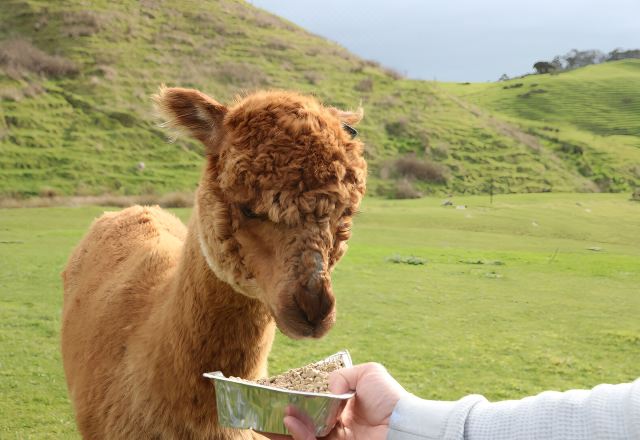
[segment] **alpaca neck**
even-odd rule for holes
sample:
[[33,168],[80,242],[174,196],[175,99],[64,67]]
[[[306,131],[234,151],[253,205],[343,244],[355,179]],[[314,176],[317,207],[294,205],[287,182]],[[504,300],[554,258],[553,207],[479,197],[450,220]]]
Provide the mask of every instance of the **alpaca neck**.
[[202,251],[195,220],[192,220],[184,247],[180,265],[174,286],[174,305],[177,309],[176,330],[183,334],[184,342],[189,348],[189,353],[182,353],[192,359],[194,372],[221,371],[228,376],[255,377],[266,373],[266,360],[274,335],[274,325],[267,308],[258,300],[247,297],[237,292],[228,284],[218,278],[210,268]]
[[165,358],[172,356],[172,373],[181,377],[201,377],[202,373],[212,371],[221,371],[227,376],[254,378],[265,375],[267,358],[274,336],[275,326],[267,308],[258,300],[247,297],[237,292],[215,275],[207,263],[200,246],[196,221],[197,211],[195,209],[185,241],[180,262],[174,277],[170,284],[170,292],[159,316],[161,331],[157,332],[158,344],[153,344],[171,351],[156,354]]
[[238,293],[215,275],[206,262],[200,248],[194,210],[187,237],[184,243],[179,264],[164,288],[156,293],[164,298],[153,311],[136,346],[132,347],[133,385],[145,390],[136,401],[142,414],[153,414],[148,405],[155,404],[158,411],[172,414],[175,429],[197,432],[217,431],[215,413],[216,402],[213,384],[201,375],[206,372],[221,371],[226,375],[254,379],[266,375],[267,358],[274,338],[275,325],[266,307],[261,302]]

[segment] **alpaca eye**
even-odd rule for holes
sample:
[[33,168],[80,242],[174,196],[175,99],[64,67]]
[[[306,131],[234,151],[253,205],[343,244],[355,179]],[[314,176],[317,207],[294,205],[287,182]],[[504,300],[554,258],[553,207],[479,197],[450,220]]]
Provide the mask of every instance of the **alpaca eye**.
[[252,219],[260,217],[248,207],[246,206],[241,206],[240,209],[243,215],[247,218]]
[[358,135],[358,131],[354,128],[347,124],[343,122],[342,124],[343,128],[351,137],[351,139],[353,139]]
[[343,211],[342,216],[343,217],[351,217],[353,214],[353,210],[351,208],[347,208]]

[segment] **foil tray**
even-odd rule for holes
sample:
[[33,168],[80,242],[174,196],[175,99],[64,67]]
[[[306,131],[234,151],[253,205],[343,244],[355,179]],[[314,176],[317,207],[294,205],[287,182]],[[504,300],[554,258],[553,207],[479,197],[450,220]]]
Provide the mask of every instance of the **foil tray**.
[[[238,379],[226,378],[220,371],[203,374],[213,380],[215,385],[218,421],[221,425],[234,428],[252,429],[257,431],[281,434],[290,434],[284,425],[285,410],[288,406],[292,406],[302,419],[315,427],[315,433],[317,437],[322,437],[328,434],[334,426],[346,403],[356,393],[335,394],[293,391],[274,387],[244,382]],[[341,359],[345,367],[352,367],[352,362],[348,351],[344,350],[326,358],[322,361],[326,362]]]

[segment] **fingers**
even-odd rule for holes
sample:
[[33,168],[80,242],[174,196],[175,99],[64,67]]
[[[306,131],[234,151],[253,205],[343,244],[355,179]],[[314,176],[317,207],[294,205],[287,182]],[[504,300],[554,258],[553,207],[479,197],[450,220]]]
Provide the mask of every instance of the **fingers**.
[[285,427],[289,430],[294,440],[316,440],[315,433],[306,426],[303,422],[296,418],[292,416],[285,416],[284,421]]
[[286,411],[286,415],[283,421],[285,426],[290,433],[290,436],[277,434],[260,432],[260,434],[272,440],[289,440],[293,437],[294,440],[316,440],[315,433],[315,429],[310,419],[303,417],[301,419],[302,414],[296,409],[292,407],[288,407]]
[[299,410],[296,406],[292,405],[288,405],[285,410],[285,416],[291,416],[297,419],[306,426],[308,430],[313,431],[315,430],[315,426],[313,421],[310,416],[303,412]]
[[271,440],[291,440],[291,437],[286,435],[275,434],[271,433],[267,433],[256,431],[257,432],[261,435]]
[[329,377],[329,389],[331,393],[338,394],[346,393],[355,389],[358,375],[357,370],[359,366],[337,370],[331,373]]
[[385,369],[381,365],[374,363],[365,363],[367,364],[362,364],[349,368],[345,368],[332,372],[329,378],[329,388],[332,393],[336,394],[340,394],[356,390],[356,386],[359,380],[365,373],[370,372],[375,369]]

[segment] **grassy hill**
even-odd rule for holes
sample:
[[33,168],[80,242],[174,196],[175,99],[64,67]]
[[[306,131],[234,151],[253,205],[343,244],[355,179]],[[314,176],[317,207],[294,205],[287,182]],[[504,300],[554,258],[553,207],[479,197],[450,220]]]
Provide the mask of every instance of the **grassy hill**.
[[525,77],[497,83],[473,84],[456,88],[457,92],[468,100],[488,108],[516,117],[553,124],[572,125],[582,130],[605,136],[618,135],[640,137],[640,59],[629,59],[619,61],[593,65],[559,74],[530,75]]
[[[504,111],[511,104],[482,95],[499,96],[504,84],[459,86],[403,79],[395,72],[354,56],[341,47],[239,0],[164,2],[153,0],[112,2],[97,0],[88,5],[83,1],[5,0],[0,11],[0,196],[28,196],[42,194],[150,194],[194,189],[202,162],[202,148],[186,139],[169,144],[153,116],[149,97],[161,83],[198,88],[227,103],[241,91],[262,88],[292,88],[316,95],[327,104],[348,108],[364,105],[365,119],[360,128],[371,167],[370,190],[375,194],[397,196],[404,186],[421,193],[476,193],[486,191],[491,179],[496,192],[583,191],[626,191],[640,182],[640,154],[637,119],[612,117],[611,131],[590,132],[581,124],[558,123],[562,132],[546,131],[545,123],[534,118],[536,114],[544,116],[544,108],[525,115],[526,105]],[[558,115],[586,102],[585,114],[621,81],[631,89],[640,74],[633,62],[589,68],[619,68],[612,83],[607,72],[585,85],[580,102],[568,100]],[[558,82],[557,89],[572,89],[580,77],[570,82]],[[536,103],[543,97],[541,93],[526,101]],[[410,155],[402,164],[395,161],[397,157]],[[521,92],[509,89],[504,96]],[[638,104],[634,97],[626,107]]]
[[494,112],[524,128],[531,135],[536,137],[542,145],[567,163],[573,163],[580,174],[597,183],[603,189],[619,189],[621,181],[626,177],[637,183],[640,179],[640,77],[640,60],[631,59],[589,66],[560,74],[533,75],[498,83],[472,84],[441,84],[443,88],[467,101]]

